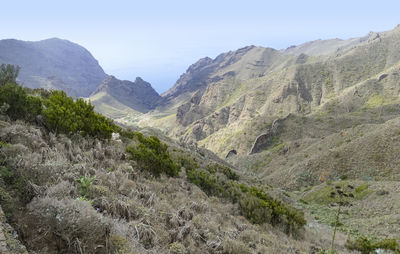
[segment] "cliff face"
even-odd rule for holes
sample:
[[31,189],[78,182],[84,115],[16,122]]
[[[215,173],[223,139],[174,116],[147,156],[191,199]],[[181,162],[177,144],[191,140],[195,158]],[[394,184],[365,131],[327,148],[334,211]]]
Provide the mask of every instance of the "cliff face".
[[[257,136],[266,132],[265,126],[269,126],[276,119],[283,118],[289,114],[309,114],[334,109],[340,112],[350,112],[359,110],[375,94],[394,102],[398,95],[398,77],[396,73],[400,59],[400,29],[396,28],[391,31],[379,33],[371,33],[361,38],[346,40],[337,39],[325,41],[319,40],[279,51],[273,49],[252,46],[222,54],[214,59],[205,58],[190,66],[177,82],[174,87],[162,95],[163,99],[162,104],[154,111],[141,118],[140,124],[154,126],[164,130],[170,135],[189,143],[197,143],[206,147],[223,157],[233,148],[240,154],[247,154]],[[153,120],[160,116],[164,117],[162,122]]]
[[107,77],[90,97],[94,105],[99,104],[101,100],[99,97],[107,96],[112,98],[119,103],[124,105],[138,112],[145,113],[154,108],[159,102],[161,98],[159,94],[150,86],[152,85],[139,77],[138,76],[134,82],[124,80],[126,81],[119,80],[112,76]]
[[17,65],[21,67],[19,78],[20,83],[31,88],[37,88],[41,87],[49,89],[58,89],[66,91],[70,95],[76,97],[85,97],[91,94],[106,76],[103,70],[88,50],[77,44],[64,40],[54,38],[35,42],[27,41],[21,41],[12,39],[0,41],[0,63]]

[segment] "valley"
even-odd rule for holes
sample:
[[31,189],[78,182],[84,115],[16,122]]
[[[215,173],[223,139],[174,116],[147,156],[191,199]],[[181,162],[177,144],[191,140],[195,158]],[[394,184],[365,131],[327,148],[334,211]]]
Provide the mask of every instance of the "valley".
[[[248,46],[221,54],[214,58],[205,57],[190,66],[167,92],[158,94],[149,83],[139,77],[134,81],[121,80],[106,74],[87,50],[71,42],[55,39],[33,42],[0,40],[0,63],[19,65],[22,71],[14,83],[2,85],[4,94],[19,91],[17,83],[25,86],[26,100],[39,100],[38,112],[27,111],[23,117],[19,116],[6,96],[0,97],[2,103],[0,125],[0,203],[5,215],[0,214],[0,225],[5,233],[0,234],[0,249],[4,240],[11,253],[49,253],[328,253],[332,247],[340,253],[356,253],[364,248],[385,249],[390,253],[399,253],[400,227],[400,25],[389,31],[370,33],[361,38],[318,40],[280,50],[258,46]],[[63,90],[86,110],[77,109],[72,115],[81,121],[76,127],[62,131],[51,125],[47,113],[53,93],[45,89]],[[25,50],[33,64],[17,57]],[[333,247],[331,237],[336,227],[338,231]],[[89,112],[93,122],[85,122],[86,116],[83,112]],[[352,193],[339,197],[342,188]],[[70,105],[75,101],[69,96]]]

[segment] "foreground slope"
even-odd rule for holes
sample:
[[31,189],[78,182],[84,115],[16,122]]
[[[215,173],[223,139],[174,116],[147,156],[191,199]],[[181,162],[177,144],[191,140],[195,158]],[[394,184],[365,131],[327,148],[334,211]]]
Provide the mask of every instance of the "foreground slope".
[[[165,138],[163,142],[155,136],[124,129],[94,111],[93,106],[82,99],[74,100],[61,91],[32,90],[20,87],[15,80],[0,86],[1,119],[0,124],[0,203],[8,223],[1,220],[0,229],[6,240],[5,246],[2,237],[0,247],[6,247],[4,252],[26,253],[26,249],[17,242],[21,240],[30,252],[47,253],[266,253],[281,253],[305,251],[314,252],[327,247],[331,230],[323,226],[315,230],[310,228],[297,202],[281,195],[280,191],[241,174],[235,169],[209,151],[196,148],[189,149]],[[336,248],[343,249],[344,237],[340,235]]]

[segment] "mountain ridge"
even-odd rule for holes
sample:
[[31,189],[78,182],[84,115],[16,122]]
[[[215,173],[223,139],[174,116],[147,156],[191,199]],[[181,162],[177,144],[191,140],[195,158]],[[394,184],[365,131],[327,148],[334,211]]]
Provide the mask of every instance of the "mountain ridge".
[[24,41],[13,39],[0,40],[0,63],[17,65],[21,67],[19,81],[31,88],[37,88],[41,87],[49,89],[61,89],[75,97],[84,97],[89,95],[101,82],[106,76],[98,62],[87,49],[75,43],[65,40],[57,38],[51,38],[39,41]]

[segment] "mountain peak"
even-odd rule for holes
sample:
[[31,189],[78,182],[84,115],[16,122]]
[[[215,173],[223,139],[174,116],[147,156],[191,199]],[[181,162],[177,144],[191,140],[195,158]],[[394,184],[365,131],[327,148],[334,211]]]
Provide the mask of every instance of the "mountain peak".
[[145,81],[141,78],[137,77],[134,82],[126,80],[120,80],[115,77],[111,75],[106,77],[99,87],[97,89],[91,96],[92,103],[95,105],[101,103],[99,100],[97,95],[101,94],[105,94],[110,97],[114,100],[139,112],[144,113],[154,108],[157,104],[161,97],[152,87],[150,83]]
[[17,65],[21,67],[19,81],[31,88],[62,89],[69,95],[75,97],[85,97],[91,94],[106,76],[106,75],[96,59],[92,56],[90,52],[83,47],[70,41],[57,38],[51,38],[39,41],[24,41],[12,39],[4,40],[0,40],[0,63]]

